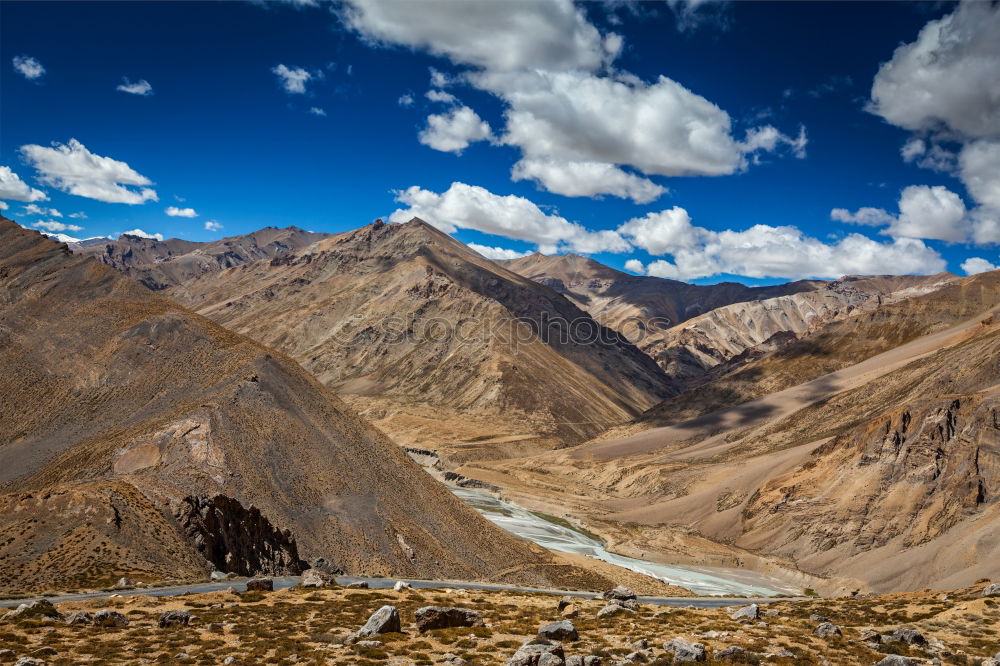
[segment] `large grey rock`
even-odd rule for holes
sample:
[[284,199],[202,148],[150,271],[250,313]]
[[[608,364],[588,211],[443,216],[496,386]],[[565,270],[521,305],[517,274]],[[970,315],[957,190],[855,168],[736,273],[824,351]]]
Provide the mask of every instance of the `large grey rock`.
[[713,654],[713,661],[728,661],[749,664],[759,664],[761,658],[755,653],[738,646],[731,646]]
[[823,622],[813,632],[816,636],[823,637],[839,636],[843,634],[840,627],[829,622]]
[[94,617],[90,612],[84,611],[75,612],[65,617],[65,622],[69,625],[77,626],[80,625],[88,625],[93,624]]
[[219,582],[229,580],[237,577],[236,573],[217,571],[219,570],[215,570],[210,573],[210,579],[215,582]]
[[356,634],[359,638],[388,633],[396,633],[401,632],[401,622],[398,610],[395,606],[385,605],[373,613],[362,628]]
[[890,654],[877,662],[876,666],[914,666],[920,663],[920,661],[905,656]]
[[356,582],[352,582],[347,585],[347,589],[369,589],[369,584],[365,581],[358,581]]
[[328,587],[335,583],[333,576],[317,569],[309,569],[302,573],[300,585],[305,588],[323,588]]
[[742,607],[731,613],[730,617],[733,619],[741,619],[743,618],[753,620],[760,618],[760,607],[756,604],[750,604],[750,605]]
[[637,611],[626,607],[619,603],[610,603],[597,612],[597,618],[601,618],[613,616],[626,613],[633,614]]
[[180,610],[172,610],[161,614],[158,620],[158,624],[160,628],[164,628],[174,626],[184,626],[189,624],[191,617],[188,611]]
[[922,646],[927,644],[927,639],[917,630],[910,628],[900,628],[881,636],[881,641],[884,643],[901,642],[910,645],[915,645]]
[[538,631],[536,636],[540,639],[545,639],[563,641],[574,641],[578,639],[579,635],[572,622],[568,620],[562,620],[543,626]]
[[565,666],[563,647],[558,643],[536,642],[524,645],[506,662],[506,666]]
[[129,623],[128,619],[122,614],[116,611],[110,610],[101,610],[93,616],[93,625],[103,627],[126,627]]
[[258,577],[256,578],[252,578],[247,581],[246,586],[247,591],[265,591],[269,592],[274,590],[273,579],[272,578]]
[[600,657],[596,656],[586,656],[574,655],[576,656],[567,657],[565,661],[565,666],[602,666],[602,661]]
[[700,662],[706,660],[706,653],[704,647],[701,643],[692,643],[682,638],[678,637],[664,643],[663,649],[672,654],[675,662]]
[[418,609],[415,614],[417,627],[420,632],[445,628],[483,626],[484,622],[480,614],[472,610],[454,607],[439,607],[429,606]]
[[635,593],[625,586],[619,585],[612,589],[602,593],[602,598],[606,600],[616,599],[621,600],[628,600],[637,598]]
[[116,583],[115,587],[119,589],[125,589],[135,587],[136,582],[131,579],[127,577],[121,577]]
[[38,599],[18,605],[16,609],[5,614],[2,619],[6,621],[15,621],[30,618],[53,619],[62,619],[62,614],[56,610],[52,603],[45,599]]
[[985,587],[982,594],[985,597],[1000,596],[1000,583],[993,583]]

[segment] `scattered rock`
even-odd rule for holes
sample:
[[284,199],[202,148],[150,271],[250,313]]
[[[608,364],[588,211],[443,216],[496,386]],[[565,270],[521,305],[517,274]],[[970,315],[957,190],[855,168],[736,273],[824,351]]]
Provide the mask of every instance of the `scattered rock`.
[[401,622],[399,613],[396,607],[389,605],[385,605],[373,613],[362,628],[357,633],[358,638],[387,633],[396,633],[401,632]]
[[211,580],[217,582],[223,581],[230,580],[237,577],[236,573],[217,571],[219,570],[215,570],[211,572],[210,577]]
[[620,585],[612,589],[602,593],[602,598],[606,600],[616,599],[619,600],[633,600],[637,598],[636,594],[628,588]]
[[523,645],[506,663],[506,666],[564,666],[564,652],[561,643],[536,642]]
[[738,646],[731,646],[720,651],[714,654],[713,661],[728,661],[749,664],[759,664],[761,658],[755,653]]
[[883,643],[901,642],[910,645],[915,645],[922,646],[927,644],[927,639],[918,631],[911,628],[901,628],[895,630],[890,633],[881,635],[881,639]]
[[136,582],[131,579],[126,577],[121,577],[115,585],[115,588],[120,589],[132,588],[136,586]]
[[876,666],[914,666],[920,663],[918,660],[905,656],[890,654],[877,662]]
[[985,597],[1000,596],[1000,583],[994,583],[985,587],[982,594]]
[[765,611],[764,615],[768,617],[775,617],[779,616],[779,611],[775,609],[769,609]]
[[460,627],[466,627],[483,626],[484,622],[480,614],[472,610],[454,607],[437,607],[429,606],[418,609],[415,614],[417,627],[420,632],[436,629]]
[[76,612],[69,615],[65,618],[65,622],[69,625],[89,625],[93,623],[93,616],[91,613],[84,611]]
[[578,616],[578,611],[575,605],[571,604],[561,609],[560,616],[567,618],[574,618]]
[[760,618],[760,607],[756,604],[751,604],[740,608],[729,616],[733,619],[739,619],[743,618],[752,620]]
[[558,601],[557,608],[559,612],[563,611],[566,607],[575,603],[575,599],[573,597],[565,596]]
[[336,576],[344,573],[343,569],[337,566],[325,558],[321,557],[317,557],[312,560],[311,564],[311,568],[326,574]]
[[824,623],[828,623],[830,622],[829,618],[821,615],[815,614],[811,614],[809,618],[811,622]]
[[101,610],[93,616],[93,625],[103,627],[126,627],[129,623],[128,619],[122,614],[116,611],[110,610]]
[[862,631],[858,639],[866,643],[875,643],[877,644],[881,642],[881,636],[879,632],[870,628],[869,630]]
[[839,636],[843,634],[840,627],[829,622],[823,622],[813,632],[816,636],[822,637]]
[[364,581],[357,581],[359,582],[354,582],[347,585],[347,589],[369,589],[369,584]]
[[236,662],[236,658],[232,656],[228,656],[222,662],[224,666],[228,666],[235,663]]
[[701,643],[691,643],[684,639],[678,637],[667,642],[663,645],[663,649],[672,654],[675,662],[700,662],[706,660],[706,653],[704,647]]
[[14,621],[29,618],[61,619],[63,614],[57,611],[51,602],[45,599],[39,599],[30,602],[19,604],[15,610],[7,612],[2,619],[6,621]]
[[252,578],[247,581],[246,586],[247,591],[263,591],[270,592],[274,590],[273,579],[269,578],[259,577],[257,578]]
[[335,582],[333,576],[318,569],[309,569],[302,573],[300,585],[305,588],[323,588],[332,586]]
[[362,641],[355,642],[355,647],[359,649],[375,649],[383,647],[384,643],[380,641],[374,640],[366,640]]
[[464,659],[452,653],[444,653],[443,658],[445,663],[451,666],[465,666],[468,662]]
[[191,615],[187,611],[181,610],[170,610],[160,615],[158,622],[159,628],[164,628],[174,626],[185,626],[189,624]]
[[34,658],[30,657],[23,657],[15,663],[15,666],[44,666],[44,662]]
[[538,639],[545,639],[563,641],[567,640],[574,641],[578,639],[579,635],[572,622],[568,620],[561,620],[544,626],[539,629],[537,635]]
[[393,589],[398,592],[398,591],[409,590],[413,587],[408,583],[404,581],[398,581],[394,584]]
[[624,613],[633,613],[637,612],[618,603],[610,603],[597,612],[597,618],[601,618],[611,616],[613,616]]
[[648,640],[644,639],[639,639],[631,644],[630,648],[635,651],[644,650],[648,650],[649,646]]

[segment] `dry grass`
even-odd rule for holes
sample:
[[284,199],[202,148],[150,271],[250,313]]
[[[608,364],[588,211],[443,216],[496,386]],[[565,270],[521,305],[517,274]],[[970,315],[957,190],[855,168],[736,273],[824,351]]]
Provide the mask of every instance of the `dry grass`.
[[[127,615],[131,624],[122,630],[68,625],[50,620],[0,624],[0,649],[11,649],[19,658],[47,645],[59,653],[44,659],[51,664],[183,663],[188,664],[218,664],[231,655],[238,664],[442,664],[444,653],[456,654],[472,664],[501,664],[542,625],[560,618],[552,595],[493,592],[303,590],[290,589],[268,594],[239,595],[223,592],[177,597],[123,597],[59,605],[61,612],[114,608]],[[704,643],[710,654],[734,644],[761,654],[788,648],[797,656],[771,659],[774,664],[844,664],[875,663],[885,651],[929,658],[934,653],[900,643],[873,649],[858,640],[862,631],[871,627],[882,630],[911,625],[945,647],[937,654],[947,664],[975,664],[1000,649],[996,636],[1000,625],[1000,603],[975,597],[981,586],[951,593],[944,602],[931,592],[861,599],[778,602],[767,607],[777,611],[779,616],[762,618],[768,626],[736,623],[725,609],[669,608],[645,605],[638,614],[596,619],[602,601],[577,599],[578,616],[573,620],[581,639],[565,646],[567,654],[600,655],[608,661],[631,652],[630,644],[644,637],[655,650],[650,663],[671,663],[659,646],[677,635]],[[415,609],[427,605],[461,606],[479,611],[487,622],[485,627],[435,630],[421,635],[413,624]],[[403,619],[403,633],[375,636],[382,645],[363,649],[344,644],[349,633],[360,627],[374,610],[387,603],[398,607]],[[156,622],[160,612],[185,608],[199,617],[191,626],[159,629]],[[827,640],[813,635],[812,614],[824,615],[843,628],[843,636]]]

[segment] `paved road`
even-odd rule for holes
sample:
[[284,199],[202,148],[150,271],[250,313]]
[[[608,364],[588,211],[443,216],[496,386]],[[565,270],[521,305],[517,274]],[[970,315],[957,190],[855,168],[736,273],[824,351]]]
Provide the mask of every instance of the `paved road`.
[[[403,580],[415,588],[461,588],[474,590],[528,592],[588,598],[596,598],[596,594],[589,592],[570,592],[563,590],[521,587],[509,585],[454,581],[433,581],[405,579],[342,576],[335,579],[342,585],[364,581],[373,589],[391,589],[397,580]],[[231,587],[241,590],[246,590],[246,579],[234,579],[229,581],[200,583],[172,586],[59,595],[46,597],[50,602],[59,603],[104,598],[114,595],[127,596],[137,595],[158,596],[175,596],[225,590]],[[679,606],[692,606],[702,608],[711,608],[752,603],[762,604],[791,598],[682,597],[639,597],[642,602],[656,605]],[[274,577],[275,590],[288,588],[300,582],[300,577]],[[14,607],[31,599],[0,599],[0,607]]]

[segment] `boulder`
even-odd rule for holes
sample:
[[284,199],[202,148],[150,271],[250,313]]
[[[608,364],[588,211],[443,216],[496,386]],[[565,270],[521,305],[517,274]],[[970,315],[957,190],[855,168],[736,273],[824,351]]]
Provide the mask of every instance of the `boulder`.
[[262,577],[255,577],[257,578],[252,578],[247,581],[246,586],[247,591],[265,591],[269,592],[274,590],[273,579]]
[[574,618],[578,616],[578,611],[575,605],[571,604],[562,608],[560,612],[560,616],[567,618]]
[[572,622],[568,620],[561,620],[544,626],[539,629],[536,636],[540,639],[563,641],[574,641],[578,639],[579,635]]
[[483,626],[484,622],[480,614],[472,610],[454,607],[439,607],[429,606],[418,609],[415,614],[417,627],[420,632],[446,628]]
[[19,604],[15,610],[7,612],[2,619],[6,621],[15,621],[30,618],[53,619],[57,620],[62,618],[62,614],[56,610],[52,603],[45,599],[39,599],[30,602]]
[[93,616],[93,625],[103,627],[126,627],[129,623],[128,619],[122,614],[116,611],[110,610],[101,610]]
[[404,581],[398,581],[394,584],[393,588],[396,592],[400,591],[412,589],[412,586],[408,583]]
[[300,585],[305,588],[323,588],[332,586],[335,582],[333,576],[318,569],[307,569],[302,575]]
[[701,643],[693,643],[689,642],[683,638],[677,637],[663,644],[663,648],[665,651],[672,654],[674,662],[700,662],[706,660],[706,653],[704,647]]
[[840,627],[829,622],[823,622],[813,632],[816,636],[823,637],[839,636],[843,634]]
[[91,613],[84,611],[76,612],[69,615],[65,618],[65,622],[69,625],[88,625],[93,624],[94,617]]
[[210,573],[210,579],[215,582],[219,582],[228,580],[238,577],[233,573],[229,573],[215,570]]
[[537,642],[524,645],[506,662],[506,666],[565,666],[564,652],[560,643]]
[[388,633],[396,633],[401,632],[401,622],[399,613],[396,607],[389,605],[385,605],[373,613],[362,628],[356,633],[359,638]]
[[173,610],[162,613],[157,621],[160,628],[163,628],[175,626],[185,626],[189,624],[191,617],[188,611],[180,610]]
[[464,659],[453,653],[445,653],[443,656],[444,663],[450,666],[464,666],[469,663]]
[[714,654],[713,661],[727,661],[748,664],[760,664],[760,657],[755,653],[738,646],[730,646]]
[[633,600],[637,598],[635,593],[628,588],[620,585],[612,589],[602,593],[602,598],[606,600],[616,599],[619,600]]
[[987,597],[1000,596],[1000,583],[992,583],[994,584],[987,585],[982,592],[982,596]]
[[811,622],[822,623],[826,623],[830,622],[829,618],[821,615],[815,614],[811,614],[809,618]]
[[754,620],[760,618],[760,607],[756,604],[751,604],[740,608],[729,615],[733,619],[745,619]]
[[881,636],[879,632],[871,629],[860,632],[862,633],[859,636],[859,640],[866,643],[881,643]]
[[369,584],[364,581],[356,581],[358,582],[353,582],[346,585],[347,589],[369,589]]
[[917,630],[910,628],[900,628],[881,636],[881,642],[886,643],[899,642],[911,645],[923,646],[927,644],[927,639]]
[[567,606],[575,604],[575,600],[573,597],[565,596],[558,601],[557,608],[560,612],[564,610]]
[[637,611],[626,607],[618,603],[610,603],[596,613],[598,618],[613,616],[625,613],[633,614]]
[[136,582],[131,579],[127,577],[122,577],[115,583],[115,588],[119,589],[123,589],[135,587]]
[[23,657],[15,662],[14,666],[44,666],[44,662],[40,660],[30,657]]
[[921,662],[918,660],[905,656],[890,654],[877,662],[876,666],[915,666]]

